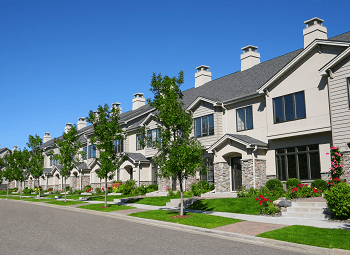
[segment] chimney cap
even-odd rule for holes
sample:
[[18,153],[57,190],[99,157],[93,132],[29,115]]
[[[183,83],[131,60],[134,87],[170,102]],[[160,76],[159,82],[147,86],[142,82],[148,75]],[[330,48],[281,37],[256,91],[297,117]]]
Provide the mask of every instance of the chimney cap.
[[201,65],[197,67],[196,66],[197,72],[202,71],[209,71],[210,66],[202,65]]
[[305,23],[307,28],[308,27],[314,25],[315,25],[315,23],[316,21],[316,25],[317,24],[322,25],[322,24],[324,21],[324,20],[317,17],[315,17],[306,21],[304,21],[304,25]]
[[137,97],[143,97],[144,93],[135,93],[134,95],[135,99]]
[[45,135],[46,136],[50,136],[50,132],[46,132]]
[[242,48],[240,49],[242,49],[244,53],[250,51],[255,51],[256,52],[258,48],[257,46],[249,45],[247,46],[246,46]]
[[116,103],[112,103],[112,106],[120,106],[122,104],[118,102],[114,102]]
[[85,121],[86,119],[86,117],[81,117],[77,119],[80,121]]
[[66,126],[72,126],[74,124],[70,123],[67,123]]

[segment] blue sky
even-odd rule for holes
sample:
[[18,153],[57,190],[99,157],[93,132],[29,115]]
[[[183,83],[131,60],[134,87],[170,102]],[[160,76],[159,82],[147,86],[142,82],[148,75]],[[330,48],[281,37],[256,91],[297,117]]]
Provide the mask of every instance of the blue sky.
[[241,48],[249,44],[258,46],[262,62],[303,47],[303,35],[304,21],[316,16],[325,20],[324,24],[328,30],[328,38],[350,30],[348,18],[350,1],[223,1],[161,0],[157,1],[79,0],[0,0],[0,148],[18,146],[23,149],[28,140],[28,136],[37,134],[43,138],[45,132],[50,132],[53,138],[62,135],[66,123],[77,123],[79,117],[84,117],[88,115],[89,110],[96,110],[99,104],[120,102],[124,112],[131,110],[133,94],[139,92],[145,93],[146,98],[153,97],[149,90],[152,72],[175,77],[181,69],[185,74],[185,83],[181,89],[185,90],[194,86],[194,74],[198,65],[209,65],[213,80],[240,70],[240,60]]

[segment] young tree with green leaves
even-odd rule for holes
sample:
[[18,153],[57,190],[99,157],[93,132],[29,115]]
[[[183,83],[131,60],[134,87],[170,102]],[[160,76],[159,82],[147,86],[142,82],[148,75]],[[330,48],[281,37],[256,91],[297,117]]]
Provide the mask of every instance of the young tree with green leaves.
[[3,178],[3,168],[5,165],[5,163],[3,159],[1,157],[0,160],[0,184],[2,184]]
[[23,193],[22,186],[23,182],[27,179],[30,173],[29,172],[29,165],[30,153],[25,147],[23,151],[18,150],[14,150],[14,151],[9,153],[8,157],[5,157],[7,161],[12,172],[12,176],[14,180],[20,182],[20,198],[22,198],[22,191]]
[[39,147],[42,143],[42,139],[37,135],[33,136],[29,134],[29,139],[27,145],[31,150],[31,157],[29,163],[30,174],[33,176],[34,180],[34,188],[35,186],[35,179],[39,180],[38,181],[39,195],[39,200],[41,196],[39,179],[43,174],[44,169],[43,167],[44,161],[43,150]]
[[146,138],[143,142],[143,147],[146,142],[150,142],[153,148],[157,149],[157,153],[152,159],[155,164],[159,167],[159,171],[158,175],[167,179],[172,178],[179,181],[181,196],[181,206],[180,215],[183,216],[183,181],[190,176],[195,176],[197,171],[206,172],[203,154],[204,148],[196,138],[191,136],[191,132],[193,128],[193,120],[191,114],[184,109],[184,105],[182,101],[183,95],[179,87],[183,82],[184,76],[181,70],[179,76],[171,78],[170,77],[153,74],[151,84],[151,90],[154,95],[154,99],[148,101],[157,111],[154,116],[156,121],[162,125],[158,125],[159,138],[151,141],[149,136],[145,135],[147,130],[143,129],[138,131]]
[[13,160],[9,158],[12,156],[12,152],[10,151],[9,153],[5,155],[4,159],[5,167],[3,171],[3,176],[8,183],[7,186],[7,197],[9,194],[9,185],[14,179],[13,172],[13,168],[10,164],[10,162]]
[[111,110],[106,103],[103,107],[100,104],[98,107],[97,114],[90,110],[87,120],[90,124],[91,122],[94,127],[94,134],[89,141],[93,144],[95,144],[99,152],[99,156],[95,158],[100,162],[100,169],[98,172],[98,177],[105,180],[105,207],[107,207],[107,180],[112,179],[116,171],[118,171],[122,162],[128,159],[127,155],[123,154],[119,154],[115,153],[114,142],[116,140],[123,140],[128,135],[122,128],[119,123],[119,114],[120,112],[118,108],[114,107]]
[[83,152],[78,152],[82,145],[81,142],[78,141],[80,137],[77,133],[77,128],[74,124],[68,131],[67,133],[63,133],[63,140],[57,139],[54,140],[56,146],[58,147],[59,153],[54,155],[54,151],[52,149],[51,154],[55,160],[56,159],[61,166],[61,175],[64,179],[65,189],[64,187],[65,199],[66,203],[66,180],[70,175],[72,170],[82,163],[81,156]]

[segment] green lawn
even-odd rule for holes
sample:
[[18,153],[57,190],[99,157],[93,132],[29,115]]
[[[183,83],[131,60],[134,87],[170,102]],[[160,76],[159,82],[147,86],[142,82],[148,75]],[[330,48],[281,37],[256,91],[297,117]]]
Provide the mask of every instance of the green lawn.
[[105,208],[100,208],[105,206],[103,205],[105,204],[89,204],[91,205],[86,205],[78,207],[81,208],[86,209],[99,211],[106,212],[116,211],[130,209],[135,209],[135,207],[126,206],[122,205],[108,204],[107,206],[109,207]]
[[[68,195],[67,193],[67,199],[79,199],[79,197],[91,197],[94,195]],[[49,198],[55,198],[55,196],[62,196],[64,199],[64,194],[52,194],[50,195],[44,195],[44,197]]]
[[21,199],[25,201],[38,202],[45,202],[54,201],[56,200],[41,198],[42,199],[28,198],[23,198],[25,199]]
[[[117,199],[129,197],[133,197],[136,195],[111,195],[107,196],[107,201],[111,202],[115,200],[113,199]],[[103,194],[102,196],[94,197],[88,200],[97,201],[105,201],[105,197]]]
[[162,210],[156,210],[152,211],[149,211],[130,214],[129,216],[133,216],[135,217],[151,219],[163,221],[172,222],[187,225],[199,227],[206,228],[210,229],[234,223],[241,222],[241,220],[210,215],[193,213],[187,213],[185,214],[192,217],[184,218],[173,218],[170,216],[179,215],[179,212],[170,211]]
[[[259,203],[255,198],[249,197],[243,198],[231,198],[209,199],[205,199],[197,201],[188,207],[189,209],[209,211],[226,212],[245,214],[258,215],[260,212],[260,207]],[[269,197],[272,201],[277,199],[277,197]]]
[[84,204],[87,202],[77,201],[66,201],[68,202],[54,200],[54,201],[47,202],[48,204],[52,204],[66,206],[78,204]]
[[280,229],[267,232],[257,235],[258,237],[262,237],[272,239],[290,242],[309,245],[328,248],[334,248],[350,250],[350,231],[343,229],[332,229],[320,228],[305,226],[294,225]]
[[[168,201],[169,203],[171,199],[178,199],[181,197],[177,196],[166,196],[162,197],[151,197],[139,198],[131,200],[128,201],[128,203],[144,204],[149,205],[161,206],[165,206]],[[189,198],[192,196],[184,196],[184,198]]]

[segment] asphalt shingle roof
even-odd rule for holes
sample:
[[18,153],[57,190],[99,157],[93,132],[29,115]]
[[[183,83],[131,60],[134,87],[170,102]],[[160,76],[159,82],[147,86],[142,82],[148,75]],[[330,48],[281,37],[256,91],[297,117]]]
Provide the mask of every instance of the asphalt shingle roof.
[[135,161],[149,161],[143,154],[139,153],[132,153],[128,152],[126,153],[129,157],[129,158]]
[[249,136],[245,135],[229,134],[227,134],[227,135],[240,140],[247,143],[251,145],[266,146],[268,146],[268,144],[264,142]]

